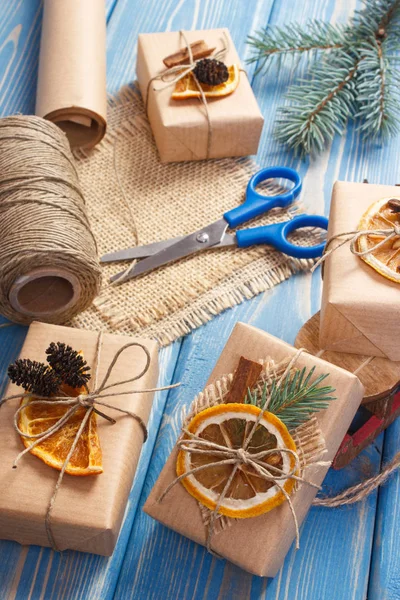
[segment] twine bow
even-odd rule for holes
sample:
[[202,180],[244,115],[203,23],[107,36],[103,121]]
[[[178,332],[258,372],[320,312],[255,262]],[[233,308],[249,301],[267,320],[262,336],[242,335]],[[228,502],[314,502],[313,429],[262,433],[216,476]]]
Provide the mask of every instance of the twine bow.
[[[128,391],[109,391],[114,388],[137,380],[143,377],[150,367],[151,359],[148,349],[143,345],[137,342],[128,343],[119,349],[114,356],[100,385],[97,385],[98,371],[102,341],[102,333],[99,333],[96,350],[94,373],[94,389],[86,394],[82,394],[75,397],[71,396],[47,397],[35,395],[35,399],[21,405],[15,412],[13,422],[15,431],[21,436],[29,440],[34,440],[30,445],[18,454],[13,464],[13,469],[17,468],[18,461],[27,453],[55,433],[61,430],[64,426],[80,408],[87,409],[60,471],[53,494],[49,502],[45,518],[46,533],[50,544],[53,550],[58,550],[51,524],[51,515],[59,489],[61,485],[66,469],[73,455],[80,438],[92,413],[97,405],[107,407],[134,418],[139,424],[143,433],[144,443],[148,437],[146,425],[140,416],[133,412],[107,403],[103,399],[115,396],[128,395],[140,393],[147,393],[171,389],[180,385],[179,383],[162,387],[139,390],[132,389]],[[45,406],[47,404],[69,407],[65,414],[58,419],[56,423],[43,432],[35,434],[29,434],[21,430],[18,424],[20,415],[28,406],[39,405]],[[113,383],[107,383],[119,357],[124,351],[132,347],[140,347],[146,355],[146,364],[140,373],[134,377]],[[19,393],[0,399],[0,405],[17,398],[32,397],[30,393]],[[101,416],[110,420],[106,414],[96,411]],[[111,423],[117,422],[111,418]]]
[[[189,42],[183,30],[180,30],[180,35],[182,36],[187,48],[189,60],[189,64],[184,64],[178,65],[168,68],[161,73],[151,78],[148,83],[147,88],[145,107],[146,114],[148,114],[149,93],[151,85],[154,81],[162,81],[165,85],[153,90],[157,92],[161,91],[174,85],[190,73],[192,73],[193,78],[200,95],[201,100],[205,110],[208,128],[207,137],[207,143],[206,158],[209,159],[212,140],[212,126],[210,113],[206,97],[202,88],[194,72],[194,70],[199,60],[194,60],[192,50]],[[227,37],[224,33],[224,44],[222,48],[212,56],[215,59],[222,59],[229,50],[229,42]]]
[[[391,227],[386,229],[364,230],[359,230],[340,233],[331,237],[327,242],[323,254],[313,266],[311,269],[311,273],[330,256],[334,252],[345,244],[350,242],[350,251],[357,256],[365,256],[374,252],[392,239],[400,237],[400,224],[395,224]],[[360,251],[356,250],[356,245],[360,238],[367,236],[374,235],[384,238],[366,250]],[[333,241],[344,237],[346,238],[333,248],[329,248]]]
[[[208,527],[206,546],[208,551],[215,554],[211,548],[211,542],[215,526],[215,522],[222,504],[237,472],[244,465],[251,466],[260,477],[278,487],[288,503],[295,527],[296,535],[296,550],[299,546],[299,527],[297,517],[289,493],[284,489],[284,484],[287,479],[306,484],[319,490],[320,486],[305,479],[300,475],[300,458],[296,452],[288,448],[277,448],[262,450],[255,453],[249,452],[249,446],[255,432],[271,399],[271,395],[267,394],[266,400],[250,431],[244,440],[241,448],[230,448],[202,438],[183,427],[182,432],[186,436],[177,441],[177,448],[191,454],[202,455],[206,454],[215,456],[216,460],[200,466],[192,468],[176,478],[170,483],[158,499],[160,503],[171,489],[181,480],[204,470],[224,465],[233,465],[232,471],[222,491],[219,495],[215,507],[212,512]],[[279,380],[277,384],[279,386],[295,364],[304,349],[299,349],[289,363]],[[282,467],[264,462],[266,456],[280,454],[283,462]],[[285,470],[285,455],[294,458],[294,465],[289,469]],[[317,462],[318,465],[330,465],[330,463]]]

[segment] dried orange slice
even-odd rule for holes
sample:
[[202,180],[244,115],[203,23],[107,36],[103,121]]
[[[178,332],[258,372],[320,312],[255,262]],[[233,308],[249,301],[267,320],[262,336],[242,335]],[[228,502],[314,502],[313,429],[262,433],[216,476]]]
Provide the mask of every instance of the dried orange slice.
[[[96,416],[93,411],[81,436],[65,472],[71,475],[82,476],[99,474],[103,472],[101,448],[97,430],[97,421]],[[30,452],[39,458],[48,465],[60,471],[87,410],[81,407],[75,413],[63,427],[33,448]],[[35,400],[34,396],[22,398],[21,404],[28,404],[27,408],[19,413],[18,427],[25,433],[34,434],[44,432],[57,422],[70,407],[66,407],[49,402],[45,404],[36,404],[29,406],[30,400]],[[77,396],[85,391],[82,389],[74,389],[64,385],[61,390],[69,396]],[[26,448],[30,446],[33,441],[20,436]]]
[[[388,241],[375,251],[360,257],[364,261],[380,274],[389,280],[400,283],[400,240],[397,236]],[[389,205],[398,200],[400,205],[400,198],[386,198],[378,201],[371,205],[363,216],[358,226],[358,230],[383,229],[393,228],[395,224],[400,225],[400,213],[394,211]],[[372,234],[361,236],[358,240],[356,246],[357,251],[362,252],[374,246],[385,238],[383,235]]]
[[[200,84],[206,98],[214,98],[226,96],[234,92],[238,85],[240,77],[240,71],[238,65],[235,64],[228,67],[229,78],[223,83],[219,85],[213,86],[201,83]],[[190,98],[197,98],[201,96],[196,83],[191,72],[179,81],[178,81],[172,94],[172,99],[177,100],[182,100]]]
[[[241,403],[218,404],[201,412],[190,421],[187,430],[201,438],[223,446],[237,449],[242,447],[244,439],[249,433],[262,409],[253,405]],[[267,512],[285,501],[285,495],[274,482],[268,481],[261,477],[251,465],[242,463],[237,470],[229,489],[219,508],[219,514],[235,518],[246,518],[258,516]],[[210,510],[214,510],[233,468],[232,464],[213,466],[191,474],[181,480],[187,491]],[[247,449],[250,454],[255,454],[264,450],[278,448],[285,448],[296,451],[296,446],[285,425],[274,415],[265,411]],[[202,454],[190,453],[181,449],[178,454],[177,463],[177,474],[180,476],[199,466],[216,462],[217,458],[211,453]],[[277,452],[264,457],[263,462],[281,469],[286,474],[296,466],[293,454]],[[292,478],[283,479],[278,482],[289,495],[296,483]]]

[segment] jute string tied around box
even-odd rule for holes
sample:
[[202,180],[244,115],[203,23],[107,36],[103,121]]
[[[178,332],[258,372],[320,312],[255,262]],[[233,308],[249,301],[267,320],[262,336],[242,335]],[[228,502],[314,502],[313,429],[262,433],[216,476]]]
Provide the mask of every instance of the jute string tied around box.
[[[313,447],[308,462],[301,461],[302,442],[297,441],[298,448],[297,452],[287,448],[277,448],[262,450],[257,453],[250,453],[248,449],[251,441],[271,400],[272,387],[266,386],[266,392],[265,401],[251,429],[245,438],[240,448],[231,448],[212,442],[192,433],[184,426],[182,430],[183,436],[177,441],[177,447],[190,455],[193,454],[202,455],[206,454],[215,456],[215,461],[189,469],[183,474],[177,477],[168,485],[159,498],[160,503],[171,489],[182,480],[201,471],[223,465],[232,465],[233,467],[224,487],[218,496],[215,508],[211,511],[211,515],[207,522],[206,549],[215,554],[211,547],[212,538],[214,534],[220,508],[226,496],[236,474],[242,463],[251,466],[261,479],[270,482],[280,490],[289,506],[295,527],[296,539],[296,550],[300,547],[299,543],[300,537],[298,521],[290,495],[282,484],[288,479],[319,489],[321,487],[302,476],[303,468],[310,465],[328,466],[332,463],[316,460],[316,456],[321,456],[326,450],[321,433],[315,422],[312,434],[307,429],[306,444]],[[267,381],[271,379],[271,374],[279,372],[279,377],[276,384],[277,389],[295,366],[304,349],[299,349],[291,359],[284,361],[277,367],[273,360],[266,361],[263,370],[263,380]],[[286,454],[294,458],[294,466],[286,471],[278,466],[265,463],[262,459],[269,455],[278,453],[282,456]],[[193,404],[193,413],[201,412],[204,408],[196,399]],[[215,403],[224,403],[223,396]],[[214,388],[219,388],[217,383]],[[285,364],[283,370],[281,364]]]
[[[182,36],[188,53],[189,64],[182,64],[168,68],[161,73],[151,78],[148,83],[147,87],[145,111],[147,116],[148,112],[149,94],[153,81],[161,81],[165,84],[157,89],[153,88],[156,93],[165,89],[171,87],[188,75],[191,74],[199,92],[201,101],[204,107],[207,121],[207,144],[205,158],[208,159],[210,155],[213,130],[211,117],[206,97],[199,81],[194,71],[199,60],[194,60],[193,53],[190,44],[184,31],[180,30],[179,34]],[[224,35],[222,48],[212,56],[213,59],[218,60],[222,59],[229,50],[229,42],[227,36]],[[242,68],[241,71],[245,72]]]
[[[33,400],[21,405],[15,412],[13,425],[16,433],[28,440],[33,440],[31,444],[18,454],[12,467],[17,469],[17,464],[22,457],[55,433],[62,429],[80,408],[86,409],[84,416],[61,468],[54,490],[49,502],[45,517],[46,534],[53,550],[58,550],[52,528],[51,517],[56,498],[64,477],[65,472],[92,413],[98,405],[112,409],[135,419],[139,424],[143,433],[144,443],[148,437],[146,425],[139,415],[133,412],[105,402],[104,398],[141,393],[150,393],[177,388],[181,383],[166,386],[139,390],[134,389],[120,392],[112,390],[119,386],[136,381],[144,376],[149,369],[151,360],[149,352],[145,346],[138,342],[127,343],[116,352],[100,385],[98,385],[98,373],[102,343],[102,333],[98,333],[94,367],[93,390],[75,397],[71,396],[45,397],[35,395]],[[21,430],[18,424],[20,415],[27,407],[34,405],[40,405],[44,406],[49,403],[63,407],[70,407],[53,425],[43,432],[36,434],[29,434]],[[134,377],[111,384],[107,384],[117,361],[120,355],[130,347],[140,347],[146,355],[146,364],[140,373]],[[33,394],[26,393],[11,395],[0,400],[0,407],[4,403],[12,400],[24,398],[31,398]],[[115,424],[114,420],[100,412],[95,412]]]
[[26,324],[35,319],[55,323],[63,323],[89,307],[100,289],[101,273],[97,257],[96,241],[90,227],[76,166],[65,134],[55,125],[39,117],[18,115],[0,119],[0,312],[13,321]]
[[[394,224],[393,227],[382,229],[360,230],[339,233],[328,239],[323,254],[313,266],[311,269],[311,273],[328,258],[333,253],[338,249],[350,242],[350,250],[352,254],[362,257],[374,252],[392,239],[396,238],[400,238],[400,225]],[[374,235],[384,238],[366,250],[359,251],[355,248],[360,238]],[[342,240],[335,247],[331,248],[332,243],[337,240]]]

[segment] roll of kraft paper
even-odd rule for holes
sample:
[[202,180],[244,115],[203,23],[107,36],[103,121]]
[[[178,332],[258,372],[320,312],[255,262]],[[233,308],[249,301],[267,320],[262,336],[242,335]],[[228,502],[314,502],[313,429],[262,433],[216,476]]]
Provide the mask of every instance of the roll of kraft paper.
[[39,72],[36,103],[36,114],[57,124],[66,134],[72,148],[92,148],[103,138],[106,128],[106,110],[107,106],[106,85],[106,24],[104,0],[44,0],[44,6],[39,65]]
[[0,313],[15,322],[27,324],[35,320],[59,324],[66,322],[89,306],[99,291],[101,283],[101,273],[97,256],[96,243],[90,228],[72,154],[65,134],[52,123],[37,116],[19,116],[0,118]]

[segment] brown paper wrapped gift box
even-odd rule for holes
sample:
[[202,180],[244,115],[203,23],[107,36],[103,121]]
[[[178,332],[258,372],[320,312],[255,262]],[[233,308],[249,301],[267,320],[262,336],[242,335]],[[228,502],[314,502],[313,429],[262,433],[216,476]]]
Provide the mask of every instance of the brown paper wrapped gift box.
[[[131,417],[108,408],[103,410],[118,421],[113,425],[97,416],[98,431],[103,455],[104,472],[100,475],[84,477],[64,476],[52,513],[52,528],[56,542],[60,550],[71,549],[94,553],[108,556],[112,554],[118,535],[143,442],[143,432],[137,421]],[[49,545],[45,529],[45,517],[49,501],[53,493],[59,473],[34,456],[27,454],[21,460],[17,469],[12,469],[13,460],[23,448],[20,438],[13,429],[13,415],[19,403],[13,400],[4,404],[0,409],[0,538],[14,540],[22,544]],[[39,323],[35,323],[30,326],[20,357],[45,361],[45,350],[52,341],[69,343],[74,349],[81,350],[89,365],[93,365],[98,333]],[[100,383],[116,351],[128,342],[138,341],[145,345],[151,354],[151,367],[142,378],[132,383],[120,386],[119,391],[147,389],[155,386],[158,374],[157,355],[157,344],[152,341],[108,334],[103,335],[98,375]],[[110,383],[133,377],[142,370],[146,363],[144,351],[137,347],[131,347],[122,353],[111,375]],[[141,393],[110,398],[106,401],[136,413],[147,423],[152,403],[152,393]],[[16,393],[22,389],[12,384],[6,390],[6,396]]]
[[[287,501],[280,506],[260,517],[238,520],[229,527],[213,535],[212,549],[235,564],[252,573],[261,576],[275,576],[281,566],[295,536],[294,524]],[[324,462],[332,460],[363,397],[363,387],[357,377],[344,370],[304,352],[298,360],[297,367],[316,367],[315,374],[330,373],[326,383],[336,388],[337,400],[333,401],[328,409],[317,414],[317,418],[326,443],[327,451],[323,458]],[[160,495],[174,479],[177,453],[176,447],[171,454],[144,506],[145,512],[165,525],[201,544],[206,544],[206,531],[197,501],[189,495],[181,484],[176,484],[161,503],[157,501]],[[241,355],[252,360],[270,357],[277,361],[294,355],[297,350],[283,341],[253,327],[239,323],[235,328],[224,349],[209,379],[209,384],[223,376],[234,371]],[[294,509],[300,524],[306,516],[316,492],[314,488],[303,484],[292,497]],[[306,471],[314,483],[322,483],[328,467],[316,466]]]
[[[383,277],[358,257],[351,253],[348,243],[332,253],[326,260],[324,267],[324,278],[320,330],[320,348],[349,353],[386,357],[394,361],[400,361],[400,321],[398,317],[400,294],[400,285]],[[338,181],[334,184],[329,222],[328,238],[341,233],[356,230],[361,218],[368,208],[376,201],[383,198],[400,197],[400,188],[392,186],[342,182]]]
[[[159,90],[165,83],[156,80],[150,85],[149,96],[147,101],[147,91],[150,79],[165,70],[163,59],[186,45],[179,32],[162,33],[140,34],[138,38],[137,75],[142,96],[147,105],[149,119],[162,162],[197,160],[207,158],[208,124],[204,107],[199,99],[177,100],[170,99],[174,86]],[[208,158],[218,158],[256,154],[264,121],[246,74],[241,71],[239,86],[230,96],[207,100],[212,129],[210,153]],[[209,47],[222,48],[225,34],[229,43],[229,49],[223,61],[226,65],[241,64],[227,28],[210,30],[184,32],[190,43],[203,39]]]

